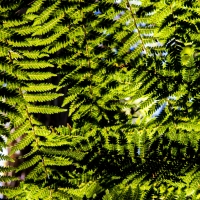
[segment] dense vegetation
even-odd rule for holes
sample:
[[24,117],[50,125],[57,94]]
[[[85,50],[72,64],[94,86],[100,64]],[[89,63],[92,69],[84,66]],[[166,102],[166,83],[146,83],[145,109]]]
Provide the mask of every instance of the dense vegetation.
[[[122,0],[121,2],[110,0],[0,0],[0,149],[7,147],[11,148],[8,156],[1,154],[0,159],[7,161],[7,166],[0,169],[3,174],[0,178],[0,182],[5,182],[5,186],[0,188],[0,193],[4,194],[8,199],[43,199],[101,199],[106,200],[139,199],[143,200],[158,199],[200,199],[200,159],[200,50],[200,0],[150,0],[136,1]],[[164,107],[159,115],[154,114],[160,106]],[[15,156],[21,150],[21,156]],[[11,187],[10,181],[16,187]]]

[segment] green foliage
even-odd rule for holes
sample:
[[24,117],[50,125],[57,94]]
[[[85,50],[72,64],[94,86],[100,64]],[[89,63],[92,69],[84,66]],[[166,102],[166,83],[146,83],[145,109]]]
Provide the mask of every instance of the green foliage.
[[[10,199],[122,199],[200,199],[199,182],[199,154],[200,150],[199,121],[200,93],[199,56],[200,41],[199,34],[199,17],[200,1],[180,0],[163,1],[159,0],[131,1],[124,0],[120,3],[110,0],[94,1],[49,0],[21,1],[2,0],[0,4],[0,109],[0,149],[10,146],[9,156],[0,155],[1,160],[8,160],[8,164],[20,160],[22,164],[12,167],[4,167],[0,168],[1,173],[0,182],[18,181],[16,188],[1,187],[0,191]],[[54,127],[45,125],[42,116],[59,113],[68,116],[68,122],[63,126]],[[12,160],[14,152],[26,150],[26,154]],[[156,118],[154,113],[163,103],[165,107]],[[25,180],[18,178],[23,171],[26,175]]]

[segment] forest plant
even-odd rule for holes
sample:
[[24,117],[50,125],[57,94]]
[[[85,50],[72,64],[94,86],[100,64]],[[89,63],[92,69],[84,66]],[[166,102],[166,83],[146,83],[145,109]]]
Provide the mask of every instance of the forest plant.
[[[1,178],[2,182],[16,181],[14,187],[1,187],[0,191],[10,199],[149,199],[199,199],[199,129],[199,36],[199,1],[183,0],[174,0],[166,1],[156,0],[134,1],[124,0],[119,3],[112,0],[73,0],[54,0],[16,1],[2,0],[0,6],[1,27],[0,32],[0,71],[1,91],[0,113],[1,149],[7,146],[11,148],[9,156],[1,155],[1,159],[11,160],[14,153],[19,150],[25,152],[22,156],[15,158],[13,162],[22,161],[17,166],[10,163],[8,167],[1,168],[1,172],[7,172]],[[52,126],[45,125],[43,117],[62,112],[67,117],[65,123]],[[146,116],[133,123],[133,119],[137,113],[136,107],[147,111]],[[167,105],[156,118],[151,115],[163,104]],[[25,179],[21,180],[21,171],[26,173]],[[139,104],[135,106],[136,99],[143,99]],[[11,126],[5,128],[7,121]],[[5,175],[9,172],[13,172],[11,176]],[[53,103],[62,101],[61,105]],[[129,114],[123,111],[129,109]]]

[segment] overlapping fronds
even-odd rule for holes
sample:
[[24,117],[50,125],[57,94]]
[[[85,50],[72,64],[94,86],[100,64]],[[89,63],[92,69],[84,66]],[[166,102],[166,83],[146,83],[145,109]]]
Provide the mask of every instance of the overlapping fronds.
[[[0,155],[1,159],[13,161],[20,160],[19,166],[0,168],[4,176],[0,177],[0,181],[6,182],[19,180],[16,188],[2,187],[0,191],[11,199],[144,199],[199,199],[199,135],[200,126],[199,121],[199,80],[199,40],[199,1],[181,0],[163,1],[159,0],[123,1],[103,0],[99,1],[93,0],[82,1],[74,0],[41,0],[19,1],[3,0],[0,4],[0,75],[0,149],[10,146],[9,156]],[[42,117],[58,113],[67,116],[68,121],[64,126],[53,127],[45,125]],[[26,152],[12,160],[13,155],[20,150]],[[21,176],[25,171],[25,179]],[[159,107],[160,113],[155,112]]]
[[[15,8],[8,8],[2,2],[1,6],[4,7],[4,11],[1,15],[1,39],[0,37],[1,47],[0,54],[1,58],[0,71],[1,75],[0,79],[1,87],[0,91],[1,99],[0,107],[1,113],[1,135],[6,137],[8,146],[10,147],[9,156],[14,158],[9,160],[16,162],[19,160],[21,164],[18,166],[14,164],[15,168],[11,168],[12,176],[2,176],[1,181],[6,182],[14,181],[22,179],[23,171],[29,170],[30,166],[34,170],[40,166],[42,170],[39,175],[42,181],[48,179],[49,173],[47,168],[56,165],[60,166],[65,165],[69,165],[72,163],[67,159],[58,157],[57,160],[40,153],[40,141],[43,141],[44,135],[38,135],[36,134],[42,132],[52,133],[47,129],[43,128],[40,122],[37,121],[32,113],[52,114],[53,113],[65,112],[67,110],[54,106],[47,105],[43,103],[42,106],[40,102],[47,102],[54,100],[61,96],[61,94],[47,92],[56,88],[56,85],[51,83],[51,78],[56,76],[52,69],[56,67],[50,60],[44,59],[50,56],[46,53],[42,53],[40,48],[35,47],[29,48],[17,47],[12,41],[16,42],[19,44],[31,39],[33,34],[30,30],[25,39],[23,32],[17,31],[31,26],[34,22],[35,17],[25,15],[25,10],[30,6],[31,2],[20,1]],[[8,196],[6,197],[13,198],[20,194],[21,188],[16,189],[16,193],[11,190],[9,191],[5,188],[1,188],[1,192]],[[30,9],[27,10],[26,14],[36,12],[39,8],[39,2],[32,4]],[[25,155],[15,158],[15,154],[17,152],[22,151],[26,148],[29,148]],[[27,196],[24,194],[21,195],[26,199],[33,194],[28,193]],[[6,147],[4,139],[2,138],[2,147]],[[19,13],[16,20],[15,17],[15,13]],[[1,159],[9,159],[5,156]],[[9,122],[9,126],[7,129],[6,127]],[[12,165],[11,163],[7,163],[7,165]],[[3,170],[1,171],[6,175]]]

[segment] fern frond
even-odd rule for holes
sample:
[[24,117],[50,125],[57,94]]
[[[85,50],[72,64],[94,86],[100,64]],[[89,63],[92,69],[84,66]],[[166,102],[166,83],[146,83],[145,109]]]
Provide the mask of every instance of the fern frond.
[[56,9],[57,7],[60,3],[60,1],[55,2],[52,6],[49,6],[46,10],[41,13],[39,17],[36,18],[33,24],[33,26],[34,26],[44,23]]
[[57,18],[53,19],[45,24],[42,29],[40,29],[36,31],[31,35],[33,36],[38,35],[42,35],[48,32],[53,29],[56,24],[60,22],[61,18],[62,20],[64,16],[64,14],[62,11],[58,16]]
[[43,83],[41,84],[28,84],[28,87],[22,87],[22,90],[29,92],[45,92],[56,88],[56,86],[52,84],[47,84]]
[[11,155],[18,150],[22,150],[23,149],[31,143],[35,138],[34,133],[33,135],[33,131],[30,135],[30,132],[27,136],[26,134],[21,141],[11,148],[10,155]]
[[37,113],[48,114],[52,114],[62,112],[66,112],[66,109],[63,109],[56,106],[34,106],[30,105],[26,108],[28,108],[28,112],[31,113]]
[[42,4],[43,4],[44,0],[36,0],[26,12],[27,14],[31,13],[35,13],[36,12],[40,9]]
[[47,54],[42,53],[39,51],[23,51],[22,54],[28,58],[32,59],[36,59],[40,58],[49,57],[49,55]]
[[31,128],[29,121],[23,121],[23,125],[18,128],[18,129],[13,132],[15,133],[12,133],[12,136],[11,134],[7,141],[9,143],[14,140],[18,138],[24,134],[25,132],[26,131],[30,129],[28,128]]
[[50,78],[53,77],[58,76],[56,74],[49,72],[44,73],[46,72],[31,72],[27,74],[29,75],[27,76],[29,76],[31,80],[38,80],[38,81],[42,80],[42,81]]
[[37,155],[38,156],[35,156],[29,160],[25,162],[24,162],[17,168],[16,172],[26,169],[34,165],[40,161],[41,161],[41,156]]
[[15,62],[22,67],[24,69],[37,69],[50,67],[54,67],[53,65],[47,62],[43,62],[39,61],[33,62],[28,61],[26,62]]
[[55,93],[43,93],[41,94],[33,94],[35,95],[31,94],[25,94],[24,97],[27,102],[39,102],[50,101],[55,99],[61,96],[63,96],[62,92],[61,94]]
[[56,165],[57,166],[65,166],[73,164],[71,163],[73,162],[68,159],[63,158],[59,157],[57,157],[53,156],[55,157],[51,158],[44,157],[44,161],[47,166],[50,166],[48,165],[52,166]]

